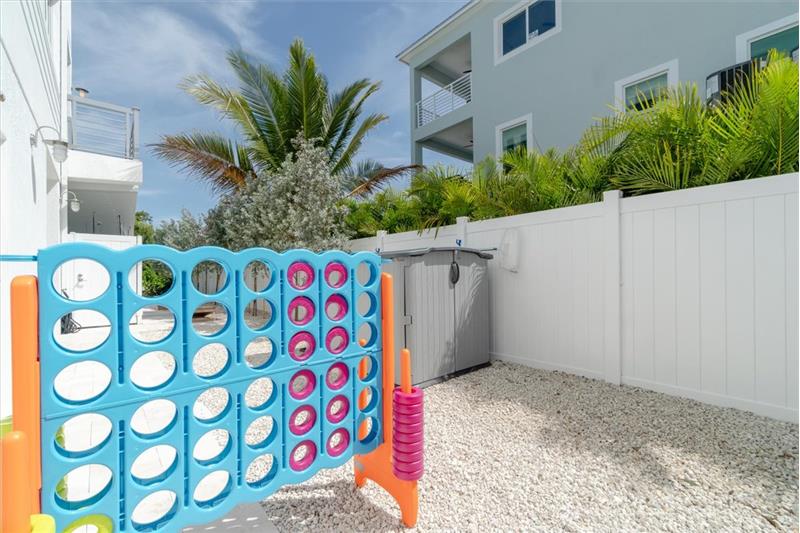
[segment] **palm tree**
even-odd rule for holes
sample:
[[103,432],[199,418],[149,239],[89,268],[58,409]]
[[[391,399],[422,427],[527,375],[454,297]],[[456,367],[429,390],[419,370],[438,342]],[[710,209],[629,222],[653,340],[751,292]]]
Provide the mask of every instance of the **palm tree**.
[[342,173],[342,183],[347,195],[356,198],[365,198],[378,191],[382,190],[391,180],[414,173],[423,169],[422,165],[402,165],[394,167],[387,167],[372,159],[364,159],[346,168]]
[[[211,106],[224,118],[234,122],[241,133],[241,141],[229,139],[218,133],[194,132],[162,136],[161,141],[151,146],[158,156],[211,186],[217,192],[230,192],[240,189],[252,175],[278,169],[287,157],[295,152],[294,140],[300,135],[317,141],[327,149],[333,174],[352,173],[354,158],[368,132],[387,119],[386,114],[374,113],[362,117],[365,101],[380,88],[380,84],[365,78],[356,81],[333,93],[329,91],[327,79],[318,69],[314,57],[298,38],[289,47],[289,65],[284,73],[279,74],[266,65],[252,63],[243,51],[229,51],[227,59],[239,82],[238,89],[224,86],[205,74],[192,76],[183,81],[182,88],[201,104]],[[360,188],[359,196],[377,189],[384,183],[416,167],[385,168],[371,162],[374,172],[353,185]]]

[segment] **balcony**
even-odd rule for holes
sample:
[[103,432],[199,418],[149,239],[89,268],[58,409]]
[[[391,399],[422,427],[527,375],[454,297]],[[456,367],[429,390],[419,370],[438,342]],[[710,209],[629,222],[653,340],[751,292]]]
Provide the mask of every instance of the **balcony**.
[[139,109],[135,107],[125,107],[89,99],[89,98],[72,95],[69,99],[71,112],[70,117],[70,149],[126,159],[139,159],[139,135],[140,131],[139,116]]
[[471,101],[471,73],[468,72],[462,76],[433,94],[416,103],[416,126],[421,127],[465,105]]
[[[713,73],[706,78],[706,102],[711,105],[714,105],[724,101],[737,91],[739,87],[749,79],[754,72],[766,67],[767,63],[767,59],[764,55],[753,59],[738,63]],[[798,48],[796,47],[787,54],[796,64],[798,61]]]
[[710,75],[706,79],[706,103],[713,105],[722,102],[735,92],[739,86],[746,82],[750,77],[753,71],[765,67],[766,60],[748,60],[718,71]]
[[139,109],[101,102],[73,94],[69,99],[70,108],[69,123],[69,155],[66,166],[68,189],[80,203],[79,211],[68,211],[68,232],[77,234],[132,235],[138,191],[143,181],[143,165],[139,157]]

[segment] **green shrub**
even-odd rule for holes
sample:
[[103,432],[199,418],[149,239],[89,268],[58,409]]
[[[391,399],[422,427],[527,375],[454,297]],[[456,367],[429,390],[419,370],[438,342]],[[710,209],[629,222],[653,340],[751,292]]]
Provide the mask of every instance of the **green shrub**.
[[377,230],[404,231],[412,226],[421,231],[455,223],[456,217],[465,216],[479,220],[600,201],[605,190],[620,189],[627,197],[798,171],[798,64],[773,52],[768,59],[768,65],[740,83],[716,105],[707,106],[692,83],[671,88],[653,100],[642,99],[639,111],[618,109],[610,116],[598,119],[584,133],[578,144],[563,152],[551,149],[541,153],[527,151],[523,148],[504,154],[498,161],[490,157],[475,165],[471,174],[439,165],[417,172],[406,192],[387,192],[364,201],[350,201],[347,225],[356,236],[373,236]]
[[173,278],[171,271],[162,262],[156,261],[146,261],[142,262],[142,287],[143,295],[149,297],[159,296],[167,291],[172,286]]

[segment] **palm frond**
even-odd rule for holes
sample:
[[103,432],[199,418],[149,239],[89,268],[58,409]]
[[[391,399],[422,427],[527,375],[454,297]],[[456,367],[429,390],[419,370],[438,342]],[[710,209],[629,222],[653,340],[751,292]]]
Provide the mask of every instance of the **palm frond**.
[[167,161],[171,165],[204,182],[216,193],[235,191],[243,187],[253,172],[253,166],[244,147],[217,134],[196,132],[187,134],[163,135],[160,142],[149,145],[156,155]]
[[348,191],[348,196],[355,197],[366,197],[384,188],[390,181],[405,176],[423,169],[422,165],[402,165],[394,167],[386,167],[373,159],[366,159],[348,167],[342,174],[345,189]]
[[369,114],[360,124],[358,128],[347,141],[345,149],[340,153],[332,166],[332,174],[338,174],[345,168],[350,165],[353,158],[359,149],[367,134],[381,123],[389,119],[385,114]]
[[292,112],[290,119],[292,123],[297,124],[307,140],[322,136],[322,118],[323,110],[327,102],[327,82],[317,69],[315,59],[305,48],[302,40],[297,39],[290,44],[289,55],[289,66],[284,75],[284,82],[289,103],[288,109]]
[[245,129],[254,153],[266,168],[277,168],[283,161],[287,152],[291,150],[290,142],[297,132],[287,131],[284,125],[285,119],[281,110],[285,107],[286,100],[285,89],[279,76],[265,65],[254,66],[243,51],[229,51],[228,61],[241,83],[240,96],[247,105],[252,117],[252,127]]
[[667,142],[663,142],[658,150],[642,150],[637,157],[632,157],[619,165],[611,179],[613,184],[636,195],[677,190],[687,188],[691,182],[693,176],[692,172],[693,156],[692,152],[682,151],[680,147],[670,146]]
[[[355,135],[353,130],[362,112],[363,105],[367,99],[379,89],[380,83],[371,83],[358,93],[358,97],[352,100],[341,123],[339,130],[335,135],[335,139],[330,147],[331,158],[335,161],[344,158],[343,154],[349,150],[351,155],[359,148],[361,140],[354,146],[353,141],[360,132],[361,139],[372,129],[389,118],[382,114],[372,115],[363,121]],[[349,161],[343,164],[335,166],[335,171],[341,170],[349,166]],[[347,101],[343,100],[338,105],[343,106]]]
[[721,145],[746,144],[746,149],[740,150],[740,169],[733,179],[745,179],[759,176],[797,171],[798,165],[798,84],[798,65],[789,59],[772,52],[769,57],[766,68],[757,70],[748,77],[736,81],[733,91],[724,95],[724,105],[716,107],[710,123],[715,138]]
[[335,139],[338,138],[344,129],[351,110],[361,92],[367,90],[373,84],[367,79],[362,79],[350,84],[341,90],[329,96],[323,117],[323,125],[325,132],[322,138],[325,145],[331,147],[332,157],[335,157],[340,150],[334,143]]

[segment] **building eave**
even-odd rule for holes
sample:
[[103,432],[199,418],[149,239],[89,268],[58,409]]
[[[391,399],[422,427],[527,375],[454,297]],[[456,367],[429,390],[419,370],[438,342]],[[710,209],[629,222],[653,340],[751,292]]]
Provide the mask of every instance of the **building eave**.
[[410,56],[419,48],[424,45],[447,27],[457,22],[476,7],[484,3],[483,0],[470,0],[467,4],[463,6],[447,18],[404,49],[395,56],[403,63],[409,64]]

